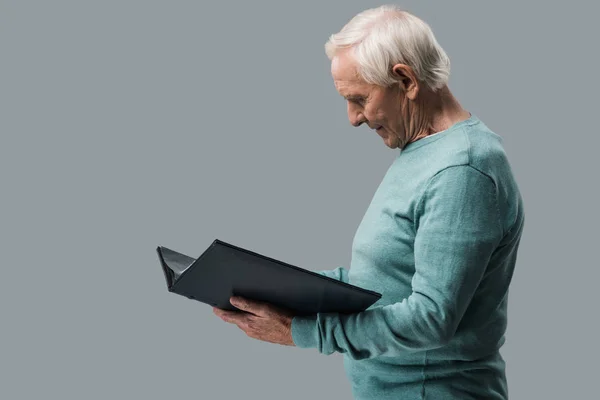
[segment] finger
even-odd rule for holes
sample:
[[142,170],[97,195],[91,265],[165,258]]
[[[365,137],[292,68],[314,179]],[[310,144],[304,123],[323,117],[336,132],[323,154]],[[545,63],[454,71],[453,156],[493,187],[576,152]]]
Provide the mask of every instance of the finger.
[[269,304],[267,303],[238,296],[234,296],[230,298],[230,303],[239,309],[256,315],[262,316],[266,316],[269,310]]
[[245,313],[233,311],[229,311],[218,309],[217,309],[213,311],[219,317],[226,322],[237,324],[241,321],[243,320],[243,314]]

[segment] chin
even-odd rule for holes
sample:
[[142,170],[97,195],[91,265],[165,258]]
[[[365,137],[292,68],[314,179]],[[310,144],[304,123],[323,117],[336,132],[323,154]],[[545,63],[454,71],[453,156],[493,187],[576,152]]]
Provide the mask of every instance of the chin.
[[386,145],[388,147],[392,149],[398,148],[399,143],[396,137],[388,131],[387,130],[383,130],[382,134],[378,132],[382,139]]
[[388,136],[384,138],[383,139],[383,140],[387,147],[394,149],[398,148],[399,146],[398,140],[394,140],[394,139]]

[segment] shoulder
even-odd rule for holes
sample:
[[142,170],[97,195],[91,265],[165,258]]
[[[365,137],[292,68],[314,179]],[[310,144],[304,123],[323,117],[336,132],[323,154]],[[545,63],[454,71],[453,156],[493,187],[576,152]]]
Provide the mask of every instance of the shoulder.
[[506,163],[506,157],[502,142],[502,138],[486,126],[480,119],[475,119],[469,123],[464,124],[459,128],[440,138],[432,147],[431,159],[429,161],[435,167],[430,171],[432,176],[450,167],[463,166],[468,166],[486,175],[494,176],[493,169],[500,167]]
[[508,229],[517,222],[522,210],[520,194],[502,143],[502,138],[477,119],[474,123],[463,126],[440,139],[430,148],[431,155],[429,171],[419,194],[418,211],[423,211],[426,204],[454,203],[457,210],[465,206],[466,202],[479,204],[482,212],[492,209],[497,211],[504,229]]

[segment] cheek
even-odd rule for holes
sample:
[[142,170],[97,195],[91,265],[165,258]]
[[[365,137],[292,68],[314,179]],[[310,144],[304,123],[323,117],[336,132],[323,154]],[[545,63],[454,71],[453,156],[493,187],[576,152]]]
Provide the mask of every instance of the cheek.
[[363,114],[366,119],[370,121],[374,120],[375,116],[374,110],[371,107],[367,106],[363,109]]
[[389,128],[393,122],[388,113],[382,112],[384,111],[380,111],[376,114],[375,121],[375,122]]
[[365,107],[365,116],[369,121],[380,124],[386,120],[385,116],[386,114],[379,108],[371,108],[367,107],[366,109]]

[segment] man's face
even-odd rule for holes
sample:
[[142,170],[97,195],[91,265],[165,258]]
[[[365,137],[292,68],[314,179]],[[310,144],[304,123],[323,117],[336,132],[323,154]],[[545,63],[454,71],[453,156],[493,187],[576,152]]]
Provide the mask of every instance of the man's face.
[[371,129],[375,129],[386,145],[391,148],[398,148],[405,138],[405,124],[402,119],[402,102],[406,101],[398,86],[394,86],[386,88],[376,85],[368,84],[358,76],[356,63],[348,51],[344,51],[337,54],[332,60],[331,71],[336,89],[347,101],[348,118],[353,126],[358,126],[365,122]]

